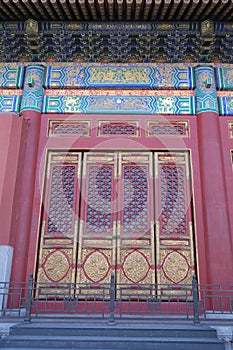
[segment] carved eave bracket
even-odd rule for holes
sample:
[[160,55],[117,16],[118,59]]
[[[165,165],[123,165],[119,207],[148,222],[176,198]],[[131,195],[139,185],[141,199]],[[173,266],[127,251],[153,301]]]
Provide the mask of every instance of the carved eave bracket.
[[201,49],[201,54],[202,58],[206,61],[209,61],[211,58],[211,56],[215,48],[215,23],[209,19],[202,22],[201,23],[200,31]]
[[39,54],[40,50],[39,45],[40,40],[39,39],[39,26],[38,22],[32,19],[27,19],[29,20],[25,21],[25,38],[26,46],[27,56],[30,57],[30,60],[35,62],[40,60]]

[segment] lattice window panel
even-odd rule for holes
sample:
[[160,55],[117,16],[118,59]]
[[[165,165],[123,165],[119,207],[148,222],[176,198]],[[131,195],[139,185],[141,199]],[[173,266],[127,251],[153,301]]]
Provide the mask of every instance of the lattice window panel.
[[99,121],[98,126],[98,136],[106,136],[104,137],[111,136],[121,136],[135,137],[139,137],[139,122],[137,121],[131,121],[127,122],[123,121],[122,122],[116,121]]
[[49,136],[58,137],[73,137],[77,136],[81,137],[90,136],[90,130],[91,132],[90,125],[90,121],[67,120],[61,120],[63,119],[59,120],[50,120],[49,123],[49,127],[48,134]]
[[232,138],[233,138],[233,121],[229,122],[228,123],[228,127],[229,137]]
[[189,125],[188,121],[168,121],[164,122],[160,121],[147,121],[147,136],[150,137],[176,136],[177,137],[189,137]]

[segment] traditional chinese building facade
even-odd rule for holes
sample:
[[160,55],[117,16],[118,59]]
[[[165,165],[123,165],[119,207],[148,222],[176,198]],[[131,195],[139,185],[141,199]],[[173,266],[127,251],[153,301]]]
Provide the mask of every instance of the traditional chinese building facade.
[[[233,189],[232,157],[233,141],[233,108],[232,25],[226,22],[128,23],[40,22],[30,20],[26,22],[0,23],[4,48],[0,55],[0,144],[1,170],[0,174],[1,222],[0,241],[1,281],[26,281],[32,271],[37,282],[108,283],[112,274],[116,275],[116,284],[190,284],[195,273],[200,283],[232,283],[233,207],[232,195]],[[70,5],[63,8],[67,15],[75,12]],[[60,6],[50,5],[47,9],[59,11]],[[18,11],[26,10],[26,6],[19,2]],[[47,8],[37,2],[41,11]],[[151,6],[148,15],[157,9]],[[183,13],[191,12],[191,5]]]

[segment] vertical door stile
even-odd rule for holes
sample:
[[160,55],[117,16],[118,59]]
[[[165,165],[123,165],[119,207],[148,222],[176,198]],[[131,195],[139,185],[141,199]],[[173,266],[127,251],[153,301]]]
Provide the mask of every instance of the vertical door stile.
[[[120,280],[119,272],[120,266],[120,256],[121,236],[121,221],[119,215],[121,209],[120,206],[122,200],[121,196],[122,192],[121,186],[122,188],[121,169],[121,165],[120,167],[121,161],[121,152],[115,152],[116,158],[116,162],[117,176],[115,190],[115,210],[116,230],[116,255],[115,274],[115,278],[116,284],[117,286]],[[117,292],[117,296],[119,294],[118,290]]]
[[[169,284],[175,286],[182,283],[191,284],[194,267],[193,235],[191,231],[190,224],[192,217],[192,200],[190,190],[189,161],[189,156],[188,152],[160,152],[157,157],[155,155],[155,165],[158,169],[158,181],[156,185],[157,202],[156,207],[157,211],[156,216],[157,227],[156,238],[156,250],[157,260],[156,267],[158,283],[165,285]],[[161,292],[165,296],[174,293],[174,291],[166,291],[165,287]]]
[[195,246],[194,241],[193,220],[194,216],[193,209],[193,192],[191,177],[191,170],[189,158],[190,155],[187,151],[186,156],[186,176],[185,187],[186,185],[185,191],[187,194],[185,199],[186,201],[185,205],[187,209],[186,211],[187,213],[187,228],[189,244],[190,252],[190,267],[192,271],[192,274],[195,273]]
[[115,266],[115,232],[116,228],[115,217],[114,201],[116,165],[115,154],[112,152],[85,152],[84,157],[83,165],[82,198],[80,216],[81,225],[80,232],[78,262],[77,284],[88,283],[96,284],[101,283],[109,283],[111,274]]
[[118,248],[118,270],[117,274],[118,278],[118,283],[123,283],[128,285],[137,284],[151,284],[155,282],[154,259],[154,244],[152,243],[154,236],[152,227],[153,217],[153,186],[151,174],[151,168],[152,154],[149,152],[121,152],[119,156],[119,166],[121,175],[120,188],[120,204],[119,216],[121,225],[121,229],[118,233],[120,240],[120,244]]
[[76,258],[77,260],[76,282],[78,286],[78,284],[80,280],[81,268],[82,245],[84,224],[83,212],[83,208],[85,205],[85,201],[84,201],[87,195],[87,190],[85,185],[84,184],[86,180],[86,173],[87,169],[86,168],[87,159],[87,155],[86,151],[83,155],[82,170],[81,175],[80,192],[81,190],[80,203],[79,217],[78,238],[78,253]]
[[75,278],[76,266],[77,244],[77,209],[79,206],[79,186],[77,173],[79,173],[81,164],[81,153],[77,152],[52,152],[48,152],[46,173],[42,215],[41,220],[41,241],[39,249],[38,259],[37,282],[48,282],[53,284],[58,282],[73,283]]
[[76,265],[77,266],[78,247],[79,235],[79,227],[80,223],[79,216],[79,211],[81,203],[81,182],[82,158],[82,154],[83,153],[79,152],[79,162],[77,167],[76,178],[77,183],[76,192],[76,200],[74,203],[74,214],[75,218],[74,225],[74,244],[75,248],[73,251],[73,272],[72,283],[75,283],[76,279],[77,271]]
[[150,176],[148,182],[149,180],[149,191],[148,195],[149,205],[149,211],[150,215],[149,219],[150,225],[151,239],[150,243],[151,247],[151,267],[153,272],[152,275],[151,282],[154,286],[156,282],[156,275],[155,270],[156,262],[155,241],[155,195],[154,174],[154,163],[153,154],[154,153],[150,152],[149,158]]
[[114,152],[114,171],[113,188],[113,192],[111,204],[111,211],[113,219],[113,225],[112,246],[113,253],[112,264],[112,273],[113,273],[115,277],[115,282],[117,278],[117,266],[118,256],[117,258],[118,250],[118,230],[117,203],[117,186],[119,177],[118,170],[119,172],[118,165],[118,152]]
[[159,164],[158,159],[159,153],[155,151],[154,156],[154,207],[155,227],[155,272],[155,278],[158,285],[162,284],[161,283],[160,274],[159,275],[158,270],[160,267],[160,253],[159,249],[160,245],[160,223],[159,218],[161,211],[160,190],[160,185],[159,168]]

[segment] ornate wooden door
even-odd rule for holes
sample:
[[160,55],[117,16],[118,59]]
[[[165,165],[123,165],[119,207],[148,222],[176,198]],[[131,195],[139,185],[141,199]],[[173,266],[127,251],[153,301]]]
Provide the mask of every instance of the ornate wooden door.
[[148,152],[110,152],[101,153],[89,152],[84,155],[82,185],[82,196],[78,259],[77,282],[109,282],[111,273],[114,272],[118,283],[154,283],[154,243],[153,214],[153,203],[151,195],[153,191],[152,174],[152,154]]
[[115,274],[117,283],[135,284],[139,283],[154,284],[155,282],[168,284],[190,283],[194,267],[194,258],[192,223],[192,206],[190,186],[189,152],[167,152],[157,151],[93,152],[49,152],[42,219],[37,280],[43,282],[104,283],[109,283],[111,274]]
[[164,288],[161,287],[161,293],[165,295],[173,293],[166,290],[166,284],[176,285],[184,283],[187,284],[192,284],[192,276],[195,271],[194,252],[194,245],[192,205],[192,200],[189,157],[189,152],[154,152],[154,158],[155,180],[155,198],[156,208],[155,212],[156,228],[156,271],[157,283],[164,285]]
[[82,154],[78,152],[64,153],[66,152],[48,152],[47,168],[45,175],[45,179],[44,194],[42,210],[42,218],[40,232],[40,244],[37,271],[37,280],[40,282],[48,282],[52,283],[63,282],[74,282],[76,273],[77,240],[78,236],[78,211],[80,200],[80,177]]

